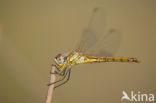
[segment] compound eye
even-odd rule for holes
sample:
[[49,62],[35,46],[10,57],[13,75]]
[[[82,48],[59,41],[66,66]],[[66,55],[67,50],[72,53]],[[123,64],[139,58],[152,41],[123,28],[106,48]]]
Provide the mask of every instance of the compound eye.
[[58,58],[59,61],[61,61],[61,58]]
[[61,58],[57,58],[58,62],[62,63],[61,62]]

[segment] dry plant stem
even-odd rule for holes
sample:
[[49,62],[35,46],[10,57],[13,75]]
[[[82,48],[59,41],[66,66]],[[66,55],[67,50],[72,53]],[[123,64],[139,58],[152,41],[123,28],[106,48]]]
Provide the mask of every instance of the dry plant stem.
[[[53,94],[54,86],[54,84],[50,85],[48,89],[48,93],[46,99],[46,103],[51,103]],[[56,82],[55,81],[55,74],[51,74],[50,77],[50,83]],[[55,66],[52,66],[51,71],[51,73],[54,73],[55,69]]]

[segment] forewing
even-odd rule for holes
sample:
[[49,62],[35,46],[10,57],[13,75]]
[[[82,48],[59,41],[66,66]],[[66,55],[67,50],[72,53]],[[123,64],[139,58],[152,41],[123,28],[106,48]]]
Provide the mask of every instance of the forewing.
[[84,30],[81,37],[80,41],[77,48],[81,53],[85,53],[86,52],[97,43],[98,39],[96,35],[95,36],[95,32],[91,29],[88,28]]
[[88,26],[88,28],[84,29],[84,30],[81,37],[79,42],[76,48],[77,49],[81,51],[81,53],[82,53],[86,54],[88,50],[94,46],[95,44],[96,46],[97,40],[98,42],[100,36],[103,34],[105,27],[105,23],[104,19],[105,21],[104,10],[101,8],[94,8],[91,19],[90,20]]
[[83,32],[79,43],[77,47],[78,51],[79,49],[81,53],[94,56],[113,56],[119,47],[119,45],[121,41],[121,35],[120,31],[115,29],[111,29],[107,32],[105,32],[105,21],[104,10],[101,8],[95,8],[93,11],[92,16],[89,23],[88,28],[86,28]]

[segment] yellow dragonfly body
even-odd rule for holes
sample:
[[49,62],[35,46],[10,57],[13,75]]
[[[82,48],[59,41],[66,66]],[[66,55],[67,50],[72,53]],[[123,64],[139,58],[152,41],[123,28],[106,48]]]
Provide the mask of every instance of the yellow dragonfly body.
[[84,54],[82,54],[79,50],[75,50],[73,51],[66,56],[62,55],[63,54],[58,54],[55,59],[55,61],[57,65],[59,68],[60,73],[62,71],[63,71],[66,66],[71,66],[79,64],[89,63],[93,63],[108,62],[127,62],[131,63],[132,62],[139,63],[139,60],[135,58],[123,57],[116,57],[112,56],[114,57],[104,56],[91,56]]
[[[119,46],[118,46],[120,43],[120,33],[118,30],[112,29],[111,29],[103,35],[104,27],[106,27],[102,24],[104,24],[103,20],[104,18],[102,9],[96,8],[93,11],[91,20],[90,21],[87,29],[84,30],[79,43],[78,46],[78,47],[71,52],[67,54],[58,54],[55,58],[54,60],[56,64],[56,68],[57,68],[54,74],[61,76],[62,78],[57,81],[53,83],[50,83],[49,85],[61,82],[61,81],[65,80],[64,82],[56,86],[55,87],[55,88],[65,83],[69,80],[71,69],[72,66],[75,65],[88,63],[92,63],[111,62],[122,62],[135,63],[139,63],[139,60],[135,58],[127,57],[117,57],[112,55],[115,53]],[[67,79],[64,78],[68,77],[67,78]]]

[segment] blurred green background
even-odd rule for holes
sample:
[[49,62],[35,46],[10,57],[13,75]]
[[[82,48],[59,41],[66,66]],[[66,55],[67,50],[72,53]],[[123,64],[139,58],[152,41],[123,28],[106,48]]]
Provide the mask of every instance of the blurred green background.
[[59,88],[54,91],[53,103],[102,103],[106,102],[108,103],[121,102],[122,91],[124,90],[128,92],[133,91],[144,93],[152,93],[156,94],[156,63],[155,65],[156,51],[155,47],[156,39],[156,0],[63,0],[0,0],[0,103],[44,103],[47,91],[47,84],[49,81],[49,76],[50,66],[53,62],[53,58],[59,53],[69,52],[74,48],[81,35],[83,29],[87,26],[94,7],[101,7],[105,9],[106,17],[107,27],[120,29],[123,34],[123,39],[116,56],[121,56],[136,57],[141,60],[141,64],[130,63],[132,64],[124,63],[106,63],[74,66],[72,69],[71,78],[67,84]]

